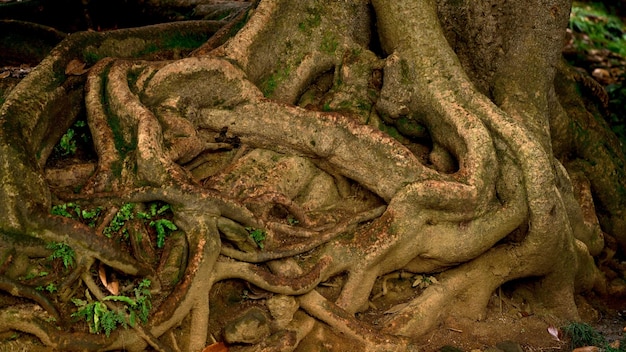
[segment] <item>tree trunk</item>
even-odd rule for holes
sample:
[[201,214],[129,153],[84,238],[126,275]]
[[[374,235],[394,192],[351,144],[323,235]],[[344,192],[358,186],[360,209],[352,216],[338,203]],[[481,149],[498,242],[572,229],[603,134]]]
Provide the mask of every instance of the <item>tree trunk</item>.
[[[390,1],[262,0],[253,8],[229,3],[230,8],[244,8],[231,22],[185,22],[101,33],[74,33],[57,46],[8,96],[0,109],[1,207],[5,254],[21,250],[27,236],[43,249],[48,241],[66,243],[76,252],[76,264],[54,295],[14,293],[30,283],[15,273],[16,259],[0,263],[6,292],[33,300],[64,323],[75,309],[69,298],[107,301],[111,310],[122,309],[130,320],[135,305],[110,304],[90,269],[99,261],[103,271],[124,278],[122,284],[136,288],[142,277],[152,281],[152,311],[148,320],[102,335],[64,335],[41,317],[23,318],[25,310],[1,310],[0,328],[34,333],[44,344],[59,348],[143,350],[148,344],[160,351],[183,345],[184,350],[199,351],[221,333],[232,348],[244,350],[292,350],[317,345],[338,333],[349,339],[333,346],[337,350],[419,350],[417,340],[450,318],[484,320],[492,295],[504,286],[509,292],[532,292],[525,297],[537,314],[556,316],[564,321],[579,319],[574,294],[587,290],[610,291],[593,259],[605,248],[604,236],[626,249],[624,157],[614,136],[586,108],[575,87],[585,80],[562,63],[561,50],[570,9],[570,1],[520,1],[408,0]],[[61,156],[54,146],[75,120],[87,122],[96,159]],[[52,204],[75,209],[102,209],[96,226],[90,227],[84,212],[73,210],[69,219],[49,214]],[[413,277],[414,285],[396,300],[386,293],[389,278]],[[135,219],[111,230],[115,213],[129,202],[136,205]],[[153,225],[164,219],[175,225],[163,248],[155,243],[166,229]],[[243,286],[246,297],[260,295],[265,299],[228,304]],[[187,338],[177,342],[172,332],[182,323]],[[165,203],[171,206],[170,218],[154,210]],[[232,333],[256,323],[255,333]],[[44,260],[34,254],[26,257],[34,264]],[[82,293],[81,282],[92,292]]]

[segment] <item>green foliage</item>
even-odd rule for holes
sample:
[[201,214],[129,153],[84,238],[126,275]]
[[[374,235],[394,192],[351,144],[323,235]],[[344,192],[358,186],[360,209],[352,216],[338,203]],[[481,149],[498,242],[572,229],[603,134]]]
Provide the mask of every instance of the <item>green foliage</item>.
[[156,203],[151,203],[149,208],[147,212],[139,212],[137,213],[137,217],[141,219],[151,219],[156,216],[162,215],[171,209],[170,205],[166,204],[159,207],[159,204],[155,202]]
[[562,330],[570,337],[573,348],[588,346],[592,346],[603,347],[607,345],[607,343],[604,337],[592,327],[585,323],[573,322],[562,328],[564,329]]
[[291,226],[293,226],[299,224],[299,221],[291,215],[287,217],[287,223]]
[[61,138],[56,146],[55,145],[54,151],[60,155],[60,156],[65,157],[74,155],[77,151],[80,143],[88,143],[91,139],[87,123],[83,120],[77,120],[66,132]]
[[[104,235],[110,238],[113,233],[120,231],[127,221],[134,218],[133,211],[135,204],[131,203],[125,203],[118,211],[107,227],[103,231]],[[127,236],[128,234],[124,228],[123,234]]]
[[65,268],[70,268],[68,267],[74,266],[75,258],[75,253],[73,249],[68,245],[64,243],[54,242],[47,244],[46,248],[54,251],[48,258],[50,260],[61,259],[63,263]]
[[259,247],[259,248],[263,249],[264,248],[264,244],[263,243],[266,238],[266,233],[264,230],[252,228],[253,227],[246,227],[246,229],[251,237]]
[[[74,203],[69,202],[71,203],[66,203],[53,206],[51,210],[51,214],[56,215],[63,216],[69,218],[74,218],[76,211],[75,209],[80,207],[76,204]],[[74,209],[74,212],[69,212]]]
[[94,227],[101,212],[102,208],[98,207],[91,209],[81,209],[80,205],[72,202],[67,202],[69,203],[65,203],[53,206],[51,210],[51,214],[56,215],[63,216],[69,218],[77,219],[91,227]]
[[35,288],[37,291],[41,291],[45,290],[49,292],[49,293],[53,293],[57,291],[58,289],[55,283],[49,283],[49,284],[44,287],[45,286],[38,286]]
[[149,208],[148,212],[138,212],[137,215],[138,218],[146,220],[151,220],[148,225],[156,229],[157,237],[157,248],[163,248],[166,236],[170,234],[172,231],[177,230],[177,226],[171,221],[165,218],[161,218],[152,220],[153,218],[165,215],[165,213],[171,210],[170,205],[166,204],[161,206],[157,203],[152,203]]
[[152,226],[156,229],[157,233],[157,247],[162,248],[164,244],[165,238],[170,232],[177,229],[176,225],[169,220],[165,219],[159,219],[150,222],[150,226]]
[[74,155],[77,149],[76,142],[74,139],[74,135],[75,133],[73,129],[69,128],[60,140],[58,145],[54,147],[64,156],[70,155]]
[[[606,49],[621,56],[623,61],[626,56],[626,27],[619,17],[609,14],[604,4],[600,2],[583,3],[575,2],[572,9],[569,26],[574,33],[574,46],[580,51],[586,51],[594,49]],[[607,120],[613,131],[622,142],[622,151],[626,153],[626,113],[623,107],[626,106],[626,89],[623,84],[626,80],[626,75],[622,75],[616,82],[605,87],[609,97],[609,116]]]
[[[82,318],[88,323],[90,332],[95,334],[103,332],[108,337],[112,331],[121,325],[126,328],[129,325],[134,327],[138,320],[146,324],[151,307],[151,295],[149,289],[151,282],[144,278],[134,290],[134,298],[122,295],[106,296],[100,301],[93,301],[87,291],[86,295],[88,300],[83,300],[74,298],[72,301],[79,309],[70,316],[77,318]],[[109,309],[104,301],[113,301],[123,303],[123,309],[115,310]]]
[[270,98],[280,83],[288,77],[290,73],[290,69],[280,69],[280,70],[270,75],[261,85],[262,91],[265,96]]
[[105,335],[108,337],[113,330],[119,325],[126,327],[126,320],[123,312],[118,310],[110,310],[105,303],[98,301],[94,301],[90,302],[79,299],[72,299],[72,302],[80,309],[71,315],[72,317],[83,318],[88,323],[90,332],[96,334],[104,331]]
[[580,50],[598,49],[605,48],[615,53],[626,56],[626,29],[619,17],[609,14],[603,4],[595,3],[575,3],[571,11],[569,27],[575,32],[585,34],[582,37],[576,36],[574,45]]

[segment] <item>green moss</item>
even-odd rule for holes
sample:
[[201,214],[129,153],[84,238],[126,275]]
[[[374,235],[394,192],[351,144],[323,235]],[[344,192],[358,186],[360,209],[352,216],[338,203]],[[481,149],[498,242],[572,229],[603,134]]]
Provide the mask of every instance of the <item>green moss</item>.
[[263,93],[265,97],[271,97],[280,83],[286,79],[290,75],[290,70],[286,68],[280,70],[270,75],[262,82],[260,86]]
[[85,50],[83,53],[83,60],[86,64],[90,66],[94,64],[104,58],[105,56],[99,54],[94,51],[90,50]]
[[380,130],[386,133],[393,138],[399,141],[403,141],[405,139],[395,127],[384,124],[382,124],[378,126]]
[[371,102],[359,100],[359,101],[356,102],[356,105],[357,109],[364,111],[370,111],[372,106]]
[[320,46],[320,50],[329,54],[333,54],[337,50],[338,44],[338,42],[334,35],[330,34],[326,34],[323,38]]
[[397,120],[395,124],[398,131],[404,135],[411,137],[419,138],[423,138],[427,136],[427,131],[425,127],[413,119],[408,118],[406,117],[402,117]]
[[404,84],[409,84],[412,82],[411,78],[411,74],[410,67],[406,59],[405,60],[404,58],[400,60],[401,74],[401,82]]
[[306,10],[307,15],[305,21],[298,23],[298,29],[303,32],[309,34],[312,32],[312,29],[320,26],[322,18],[320,10],[316,8],[312,7],[308,7]]

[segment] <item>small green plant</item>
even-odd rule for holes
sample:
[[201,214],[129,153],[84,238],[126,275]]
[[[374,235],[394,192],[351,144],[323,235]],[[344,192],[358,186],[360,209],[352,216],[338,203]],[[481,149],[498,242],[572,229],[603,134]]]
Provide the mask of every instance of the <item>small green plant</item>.
[[251,237],[259,247],[259,248],[263,249],[264,247],[263,241],[264,242],[266,238],[266,233],[264,230],[252,228],[253,227],[246,227],[246,229]]
[[164,245],[165,237],[172,231],[177,230],[176,225],[167,219],[160,219],[149,222],[149,225],[155,228],[157,232],[157,247],[161,249]]
[[412,287],[418,287],[422,289],[424,289],[428,287],[433,284],[437,284],[439,282],[438,281],[434,276],[430,276],[418,275],[414,277],[414,280],[412,284]]
[[171,209],[170,205],[166,204],[159,207],[159,204],[155,203],[152,203],[149,208],[148,212],[138,212],[137,215],[138,218],[146,220],[151,220],[148,225],[156,229],[157,235],[157,247],[161,249],[164,245],[166,236],[172,231],[177,230],[177,226],[171,221],[165,218],[152,219],[156,217],[165,215],[165,213]]
[[58,289],[55,283],[49,283],[49,284],[44,287],[45,286],[37,286],[35,289],[38,291],[43,291],[45,290],[49,292],[49,293],[53,293],[57,291]]
[[64,243],[57,242],[53,242],[47,244],[46,248],[51,250],[54,252],[47,258],[50,260],[61,259],[65,268],[70,268],[68,267],[74,266],[75,258],[75,253],[73,249],[68,245]]
[[71,203],[67,203],[56,205],[54,205],[51,210],[51,214],[56,215],[63,216],[69,218],[74,218],[76,211],[77,207],[79,209],[79,205],[69,202]]
[[61,138],[58,145],[55,147],[62,156],[74,155],[77,149],[76,142],[74,138],[75,132],[71,127],[66,132]]
[[562,328],[564,329],[562,330],[570,337],[573,349],[574,348],[589,346],[603,347],[607,346],[607,342],[603,336],[591,326],[585,323],[573,322]]
[[[134,298],[122,295],[108,296],[104,297],[101,301],[94,301],[87,291],[86,296],[87,300],[77,299],[72,299],[72,301],[79,309],[70,316],[77,318],[82,318],[88,323],[90,332],[97,334],[103,332],[108,337],[112,331],[121,325],[126,328],[127,325],[134,326],[139,321],[146,324],[151,307],[151,295],[149,289],[151,282],[144,278],[134,290]],[[123,303],[123,309],[115,310],[109,309],[104,301],[114,301]]]
[[98,301],[87,301],[79,299],[72,299],[72,302],[80,309],[71,315],[72,317],[83,318],[88,324],[90,333],[96,334],[104,331],[105,335],[108,337],[113,330],[119,325],[126,326],[126,320],[123,312],[110,310],[105,303]]
[[89,226],[94,227],[101,212],[102,208],[98,207],[91,209],[81,209],[79,205],[72,202],[65,203],[53,206],[50,213],[54,215],[65,216],[63,217],[78,219]]
[[[118,211],[107,227],[103,231],[104,235],[110,238],[113,233],[120,231],[127,221],[134,218],[133,211],[135,204],[133,203],[125,203]],[[122,235],[129,236],[125,228]]]
[[290,215],[287,218],[287,222],[290,226],[294,226],[300,223],[299,222],[295,217],[294,217]]

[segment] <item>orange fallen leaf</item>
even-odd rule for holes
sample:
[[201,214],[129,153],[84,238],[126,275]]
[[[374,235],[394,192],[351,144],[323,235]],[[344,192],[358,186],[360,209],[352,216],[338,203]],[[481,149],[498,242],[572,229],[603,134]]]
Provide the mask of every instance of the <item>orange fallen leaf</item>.
[[99,269],[99,277],[102,283],[109,292],[114,295],[118,295],[119,293],[119,281],[115,279],[114,279],[110,282],[108,282],[105,266],[101,263],[100,262]]
[[86,64],[77,59],[74,59],[70,61],[66,67],[65,72],[66,75],[81,75],[88,71],[85,67]]
[[600,348],[595,346],[583,346],[585,347],[580,347],[573,350],[572,352],[599,352],[600,350]]
[[201,351],[204,352],[226,352],[229,350],[223,342],[216,342],[206,347]]

